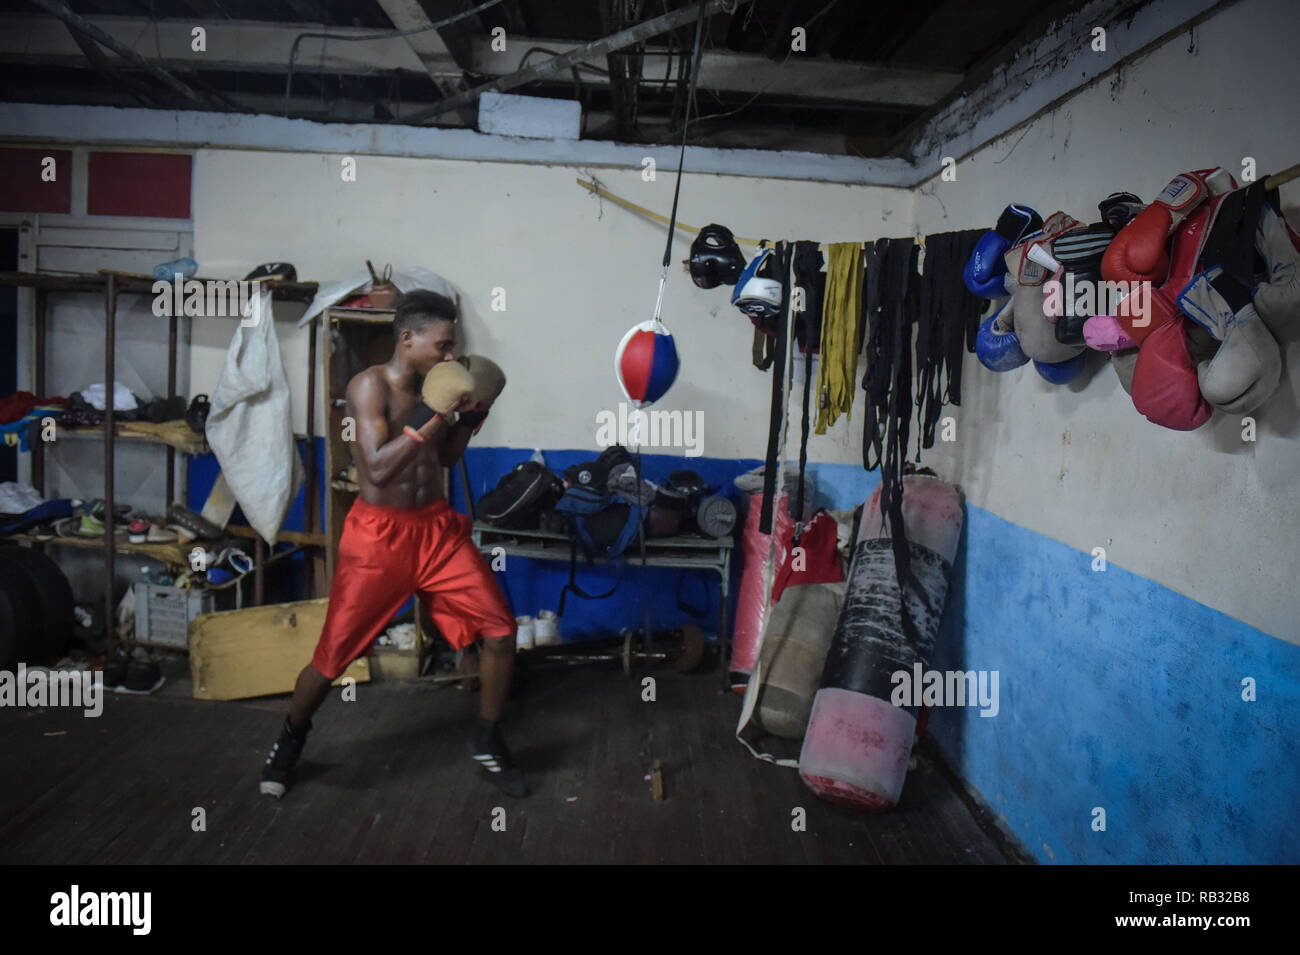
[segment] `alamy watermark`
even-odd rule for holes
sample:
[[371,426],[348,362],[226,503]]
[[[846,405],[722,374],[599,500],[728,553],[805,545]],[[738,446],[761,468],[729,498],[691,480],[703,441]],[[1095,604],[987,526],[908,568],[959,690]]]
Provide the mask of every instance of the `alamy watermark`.
[[619,445],[627,446],[677,448],[682,449],[686,457],[702,456],[703,411],[649,410],[630,408],[627,402],[620,402],[617,412],[607,409],[599,411],[596,416],[596,445],[603,448]]
[[79,885],[73,884],[68,892],[56,892],[50,896],[51,909],[49,918],[51,926],[66,927],[89,926],[128,926],[134,935],[149,935],[151,930],[152,892],[146,891],[94,892],[81,890]]
[[1066,272],[1064,282],[1053,278],[1044,283],[1043,312],[1048,318],[1103,315],[1132,317],[1134,327],[1145,327],[1151,322],[1151,283],[1146,281],[1106,281],[1076,280],[1073,272]]
[[101,715],[103,708],[103,671],[50,670],[39,668],[28,669],[23,663],[19,663],[16,672],[0,671],[0,707],[69,707],[82,708],[86,717],[95,718]]
[[894,686],[890,699],[895,707],[943,707],[980,706],[980,717],[995,717],[999,711],[999,671],[948,671],[924,670],[918,661],[911,670],[896,670],[891,675],[891,682]]
[[184,280],[179,274],[171,281],[157,280],[153,284],[154,299],[152,305],[153,314],[159,317],[224,317],[241,319],[241,326],[252,327],[259,324],[262,316],[262,283],[242,280]]

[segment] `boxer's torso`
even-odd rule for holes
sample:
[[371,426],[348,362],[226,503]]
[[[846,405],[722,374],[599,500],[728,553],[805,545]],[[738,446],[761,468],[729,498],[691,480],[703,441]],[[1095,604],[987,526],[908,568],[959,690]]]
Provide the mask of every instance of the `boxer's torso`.
[[[418,446],[414,457],[383,487],[376,486],[371,479],[361,455],[354,455],[360,489],[359,496],[368,503],[379,506],[404,509],[424,507],[444,497],[441,468],[436,443],[430,441]],[[403,427],[420,397],[418,391],[406,389],[391,377],[384,364],[367,368],[361,375],[369,377],[384,393],[384,414],[388,427],[388,441],[408,439],[402,437]],[[349,402],[348,414],[356,414]]]

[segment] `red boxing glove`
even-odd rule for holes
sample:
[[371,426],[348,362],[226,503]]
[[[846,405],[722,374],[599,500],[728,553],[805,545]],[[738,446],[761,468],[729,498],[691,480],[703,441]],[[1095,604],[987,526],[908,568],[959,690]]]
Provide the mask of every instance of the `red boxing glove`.
[[1102,263],[1102,277],[1109,281],[1148,281],[1160,284],[1167,278],[1170,264],[1165,243],[1187,216],[1209,197],[1231,190],[1235,185],[1230,175],[1219,167],[1183,173],[1175,177],[1153,201],[1122,228],[1105,252]]

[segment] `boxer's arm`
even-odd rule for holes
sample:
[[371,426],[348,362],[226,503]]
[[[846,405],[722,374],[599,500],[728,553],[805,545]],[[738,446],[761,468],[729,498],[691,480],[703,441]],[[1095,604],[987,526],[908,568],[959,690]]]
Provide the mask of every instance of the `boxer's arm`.
[[[353,453],[364,473],[376,487],[384,487],[415,458],[421,443],[401,430],[391,437],[385,412],[386,396],[383,387],[368,374],[352,380],[347,391],[349,410],[357,424]],[[420,437],[436,443],[442,440],[449,427],[441,417],[433,417],[418,430]]]

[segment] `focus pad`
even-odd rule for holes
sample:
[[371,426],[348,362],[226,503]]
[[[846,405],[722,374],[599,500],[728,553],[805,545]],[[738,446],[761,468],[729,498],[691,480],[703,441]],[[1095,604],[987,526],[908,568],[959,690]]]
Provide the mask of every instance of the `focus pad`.
[[506,378],[503,371],[495,362],[481,355],[466,355],[457,360],[471,373],[474,380],[472,407],[482,409],[490,407],[506,386]]
[[436,364],[425,377],[421,391],[423,402],[436,412],[446,415],[454,410],[463,396],[472,395],[475,387],[475,378],[465,367],[455,361],[441,361]]

